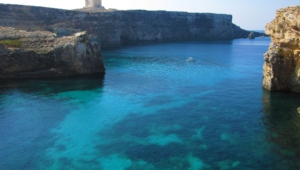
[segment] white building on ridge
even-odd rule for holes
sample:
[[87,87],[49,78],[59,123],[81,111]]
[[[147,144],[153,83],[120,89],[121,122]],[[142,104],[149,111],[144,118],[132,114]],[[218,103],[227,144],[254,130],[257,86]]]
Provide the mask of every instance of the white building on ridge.
[[85,7],[83,8],[94,8],[101,9],[105,9],[102,5],[102,0],[85,0]]

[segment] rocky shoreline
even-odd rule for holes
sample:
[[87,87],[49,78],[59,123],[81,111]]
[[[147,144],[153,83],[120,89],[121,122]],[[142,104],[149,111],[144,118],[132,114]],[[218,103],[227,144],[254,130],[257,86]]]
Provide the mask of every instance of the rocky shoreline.
[[10,27],[30,31],[45,30],[58,33],[59,34],[68,35],[68,32],[74,30],[87,31],[90,39],[96,41],[102,48],[121,46],[125,44],[134,44],[146,42],[161,41],[173,41],[196,40],[217,40],[241,38],[247,38],[250,32],[239,27],[232,23],[232,15],[223,14],[203,13],[172,12],[166,11],[127,10],[125,11],[114,10],[100,12],[90,11],[67,10],[39,7],[16,5],[10,5],[0,4],[0,26]]
[[300,6],[293,6],[291,7],[284,8],[277,10],[275,19],[271,23],[267,24],[265,30],[266,34],[270,35],[272,41],[268,50],[264,56],[265,62],[263,68],[263,73],[264,77],[263,82],[263,87],[269,90],[282,90],[300,92],[300,22]]
[[[126,44],[136,44],[150,42],[183,41],[188,40],[220,40],[240,38],[247,38],[251,32],[244,30],[232,23],[232,16],[224,14],[200,13],[157,11],[134,10],[122,11],[115,10],[105,11],[92,11],[66,10],[40,7],[16,5],[0,4],[0,37],[0,57],[2,61],[0,64],[0,78],[51,77],[90,74],[105,71],[101,55],[100,49],[119,46]],[[255,38],[253,33],[250,38]],[[261,33],[255,33],[259,37]]]
[[105,71],[99,46],[96,42],[92,42],[88,40],[88,37],[86,32],[75,33],[74,35],[57,38],[56,34],[46,31],[39,31],[29,32],[8,27],[0,27],[0,78],[30,78],[51,77],[55,77],[75,75],[91,74]]

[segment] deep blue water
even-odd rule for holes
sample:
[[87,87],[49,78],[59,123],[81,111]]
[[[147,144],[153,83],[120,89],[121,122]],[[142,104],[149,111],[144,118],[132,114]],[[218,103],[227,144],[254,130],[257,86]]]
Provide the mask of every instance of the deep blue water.
[[[258,38],[254,40],[240,39],[230,41],[184,42],[153,44],[130,46],[104,51],[103,55],[107,71],[105,75],[82,76],[78,77],[33,80],[1,80],[0,85],[0,168],[6,170],[64,170],[68,169],[79,170],[168,170],[251,169],[261,169],[284,170],[300,168],[300,116],[297,112],[297,108],[300,104],[300,94],[267,91],[262,88],[262,77],[263,55],[267,50],[270,42],[270,38]],[[185,62],[187,57],[193,57],[197,62]]]

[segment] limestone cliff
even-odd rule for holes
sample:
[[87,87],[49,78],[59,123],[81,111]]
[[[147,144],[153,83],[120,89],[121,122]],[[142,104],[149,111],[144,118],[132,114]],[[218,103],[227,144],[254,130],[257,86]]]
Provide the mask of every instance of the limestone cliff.
[[74,35],[60,38],[56,38],[56,34],[46,31],[41,31],[29,32],[8,27],[0,27],[0,78],[18,78],[41,77],[52,77],[74,75],[89,74],[99,72],[104,72],[104,68],[98,43],[88,41],[87,33],[83,32],[75,33]]
[[89,38],[94,40],[100,44],[102,48],[116,46],[131,43],[136,43],[152,41],[197,40],[216,40],[240,38],[247,38],[250,32],[242,29],[232,23],[232,16],[223,14],[199,13],[176,12],[158,11],[131,10],[127,11],[86,12],[46,8],[15,5],[8,5],[0,4],[0,26],[7,26],[27,30],[46,30],[56,32],[60,34],[61,32],[66,33],[71,29],[77,29],[88,32]]
[[270,90],[288,90],[300,92],[300,6],[294,6],[280,9],[276,12],[276,16],[274,20],[266,25],[265,32],[266,30],[266,34],[270,35],[272,41],[268,50],[264,56],[265,61],[263,69],[264,78],[263,81],[263,87]]

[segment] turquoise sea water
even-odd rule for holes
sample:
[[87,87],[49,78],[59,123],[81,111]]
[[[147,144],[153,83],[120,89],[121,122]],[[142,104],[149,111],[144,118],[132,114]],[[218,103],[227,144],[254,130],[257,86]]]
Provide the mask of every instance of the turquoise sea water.
[[[231,41],[181,42],[128,46],[103,52],[107,73],[103,75],[98,75],[63,78],[32,80],[1,80],[0,85],[0,167],[4,170],[136,170],[190,170],[265,169],[280,170],[300,168],[300,116],[297,112],[297,108],[300,104],[300,94],[277,92],[270,93],[262,88],[262,76],[263,54],[267,51],[270,38],[258,38],[254,40],[240,39]],[[193,57],[197,62],[185,62],[187,57]]]

